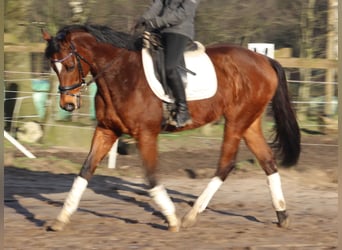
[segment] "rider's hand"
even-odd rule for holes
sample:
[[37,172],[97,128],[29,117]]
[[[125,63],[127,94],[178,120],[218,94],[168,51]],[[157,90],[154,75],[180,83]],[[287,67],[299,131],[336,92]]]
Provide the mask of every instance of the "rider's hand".
[[159,28],[157,23],[156,20],[157,19],[148,19],[150,20],[145,20],[145,30],[147,31],[151,31],[155,30]]
[[134,31],[136,32],[144,28],[145,29],[146,20],[145,19],[141,17],[141,18],[138,19],[135,23],[134,27]]

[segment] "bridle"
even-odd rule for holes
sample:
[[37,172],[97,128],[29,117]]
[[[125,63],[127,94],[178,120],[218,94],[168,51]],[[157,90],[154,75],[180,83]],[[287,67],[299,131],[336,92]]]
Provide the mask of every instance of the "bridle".
[[[86,83],[85,78],[84,71],[82,67],[81,61],[83,61],[91,67],[92,67],[91,63],[78,53],[74,45],[70,42],[70,47],[71,51],[68,55],[61,59],[51,59],[52,64],[53,63],[60,63],[66,60],[72,56],[75,56],[77,62],[77,66],[79,74],[79,78],[80,80],[79,82],[69,86],[58,86],[59,93],[75,97],[76,99],[78,109],[80,106],[80,102],[81,92],[85,89],[93,82],[109,69],[109,68],[114,62],[118,60],[125,50],[121,50],[116,57],[106,64],[104,68],[98,73],[94,76],[88,81]],[[69,91],[73,90],[78,89],[79,87],[79,89],[78,93],[74,94]]]
[[[76,98],[77,108],[80,107],[80,102],[81,92],[88,86],[93,82],[94,78],[87,82],[85,81],[85,77],[83,68],[82,67],[81,60],[83,61],[91,67],[91,64],[82,56],[78,53],[75,47],[72,43],[70,43],[70,47],[71,51],[68,55],[61,59],[51,59],[52,64],[53,63],[60,63],[64,61],[73,56],[75,56],[77,62],[77,66],[79,75],[79,82],[69,86],[63,86],[59,85],[58,87],[59,93],[71,96]],[[71,91],[76,89],[80,89],[79,90],[76,94],[69,92]]]

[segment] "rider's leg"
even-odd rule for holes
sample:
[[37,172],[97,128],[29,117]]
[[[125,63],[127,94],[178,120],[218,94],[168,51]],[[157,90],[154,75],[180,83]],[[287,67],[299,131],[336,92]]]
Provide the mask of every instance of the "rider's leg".
[[189,39],[185,36],[179,34],[169,33],[163,34],[165,50],[165,67],[167,82],[170,88],[173,93],[175,99],[176,109],[176,114],[171,120],[168,124],[178,127],[182,127],[192,123],[187,104],[183,81],[178,67],[181,63],[185,49]]

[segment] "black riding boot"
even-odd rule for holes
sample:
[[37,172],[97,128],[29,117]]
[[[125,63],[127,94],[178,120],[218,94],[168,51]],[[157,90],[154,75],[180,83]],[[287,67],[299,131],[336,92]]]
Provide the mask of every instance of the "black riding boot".
[[[178,128],[188,125],[192,124],[191,116],[190,115],[188,111],[188,107],[187,105],[185,92],[181,76],[180,75],[178,71],[177,74],[173,74],[174,77],[170,78],[168,78],[168,84],[172,91],[175,99],[176,108],[175,113],[167,123]],[[176,77],[174,76],[177,75]]]
[[183,126],[191,125],[192,123],[191,117],[188,111],[188,108],[186,102],[184,103],[180,102],[182,103],[176,103],[177,107],[176,113],[175,114],[169,122],[169,124],[178,128],[185,127]]

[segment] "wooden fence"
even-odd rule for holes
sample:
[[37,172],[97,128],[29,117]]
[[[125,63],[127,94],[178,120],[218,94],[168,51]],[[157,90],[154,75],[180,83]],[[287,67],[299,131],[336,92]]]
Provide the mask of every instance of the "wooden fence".
[[[281,52],[287,48],[275,51],[275,55],[276,60],[280,62],[281,65],[285,68],[301,68],[324,69],[337,69],[337,60],[327,59],[320,59],[316,58],[314,59],[298,58],[285,56],[285,58]],[[45,49],[46,45],[45,43],[36,43],[14,44],[6,44],[5,42],[4,48],[4,52],[19,52],[23,53],[25,52],[29,53],[32,52],[39,53],[39,52],[43,53]],[[286,54],[288,55],[288,51]]]

